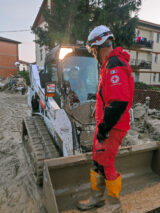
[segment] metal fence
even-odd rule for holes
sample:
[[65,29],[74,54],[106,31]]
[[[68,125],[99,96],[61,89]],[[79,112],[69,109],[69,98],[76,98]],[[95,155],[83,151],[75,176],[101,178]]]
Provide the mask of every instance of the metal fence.
[[130,60],[130,64],[133,70],[134,69],[151,69],[152,67],[152,62],[151,61],[141,60],[136,59],[132,59]]
[[136,103],[140,103],[145,104],[146,102],[146,98],[149,97],[150,97],[150,99],[149,108],[154,109],[160,110],[160,91],[151,90],[141,89],[135,89],[133,101],[133,107]]
[[135,46],[140,47],[152,48],[153,46],[153,40],[147,40],[147,38],[139,37],[137,37],[134,42],[135,44]]

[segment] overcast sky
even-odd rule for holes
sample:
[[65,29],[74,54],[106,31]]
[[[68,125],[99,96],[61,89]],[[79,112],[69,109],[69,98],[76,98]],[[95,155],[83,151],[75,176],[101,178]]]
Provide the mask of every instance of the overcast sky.
[[[34,35],[29,32],[13,32],[8,33],[10,32],[1,33],[1,31],[20,30],[30,30],[31,27],[35,19],[41,5],[42,1],[43,0],[0,0],[0,36],[16,40],[22,42],[22,43],[19,47],[19,58],[26,61],[33,62],[35,61],[35,46],[33,41],[34,39]],[[155,23],[160,24],[160,17],[159,13],[160,9],[160,0],[142,0],[142,7],[139,13],[139,17],[140,19]]]
[[[30,30],[38,12],[42,2],[42,0],[0,0],[0,32],[2,31],[15,30]],[[34,34],[31,34],[30,31],[28,32],[24,32],[4,33],[0,33],[0,36],[8,38],[22,42],[23,43],[19,45],[19,58],[26,61],[33,62],[35,61],[35,45],[33,41],[34,39]]]

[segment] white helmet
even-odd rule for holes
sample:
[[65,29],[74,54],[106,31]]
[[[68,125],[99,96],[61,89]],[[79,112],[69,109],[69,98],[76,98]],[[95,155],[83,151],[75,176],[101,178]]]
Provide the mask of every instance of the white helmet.
[[88,37],[87,45],[86,46],[90,53],[91,49],[91,47],[95,46],[99,46],[103,44],[108,38],[110,38],[114,39],[114,35],[113,34],[109,28],[103,25],[102,25],[95,27],[90,33]]

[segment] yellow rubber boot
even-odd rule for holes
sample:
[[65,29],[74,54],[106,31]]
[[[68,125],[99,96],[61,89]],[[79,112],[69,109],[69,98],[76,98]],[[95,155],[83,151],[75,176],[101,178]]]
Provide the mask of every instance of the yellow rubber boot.
[[91,189],[91,196],[86,200],[79,201],[77,205],[78,209],[84,211],[97,207],[103,206],[105,203],[104,197],[105,185],[105,181],[104,177],[100,174],[95,172],[95,171],[91,169],[90,172]]
[[104,207],[99,211],[96,212],[98,213],[104,212],[115,213],[121,213],[122,211],[121,204],[119,198],[119,194],[121,191],[121,175],[119,175],[117,179],[113,180],[105,180],[107,191],[108,189],[108,194],[107,201]]
[[121,191],[122,185],[121,180],[121,176],[119,173],[119,177],[118,175],[117,179],[113,180],[106,180],[105,183],[106,181],[106,186],[108,190],[108,195],[116,198],[119,198],[119,194]]

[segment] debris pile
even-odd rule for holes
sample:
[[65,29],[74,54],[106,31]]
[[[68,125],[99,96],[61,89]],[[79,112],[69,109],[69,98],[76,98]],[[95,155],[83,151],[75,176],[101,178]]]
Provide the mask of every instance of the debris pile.
[[8,85],[8,79],[4,79],[0,78],[0,91],[2,91],[6,89]]
[[160,111],[155,109],[149,109],[146,104],[142,104],[138,103],[133,107],[134,116],[134,120],[131,124],[131,129],[123,141],[122,146],[126,146],[137,145],[154,141],[159,141],[160,135],[160,127],[159,129],[160,123]]
[[15,76],[11,76],[13,77],[9,77],[5,79],[0,79],[0,91],[6,90],[14,93],[16,92],[20,92],[21,94],[25,94],[26,88],[27,90],[27,85],[25,79],[21,77]]

